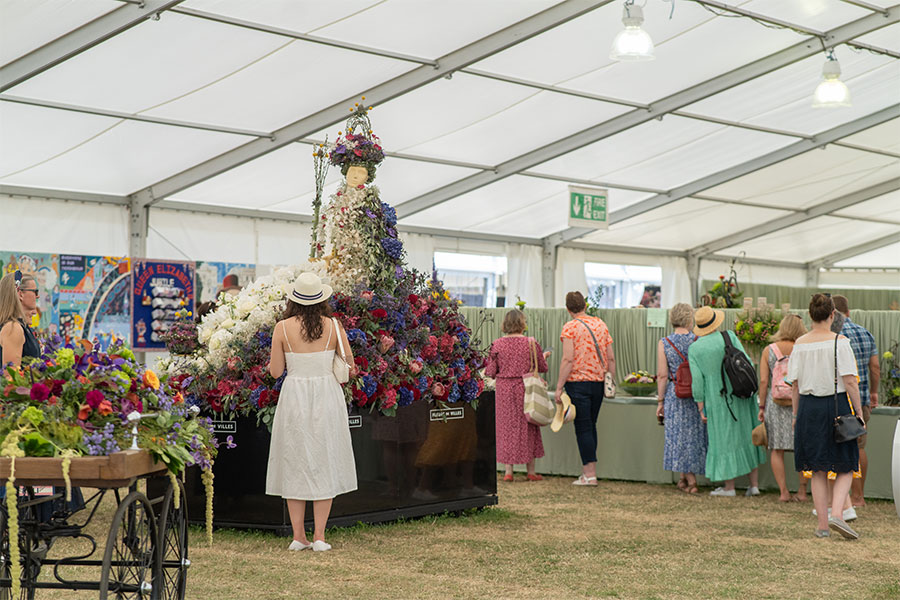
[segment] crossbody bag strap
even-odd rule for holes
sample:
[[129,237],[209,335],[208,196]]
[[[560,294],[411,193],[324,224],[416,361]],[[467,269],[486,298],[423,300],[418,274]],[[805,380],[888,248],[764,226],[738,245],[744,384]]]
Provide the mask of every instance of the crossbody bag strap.
[[[667,336],[662,339],[679,355],[683,362],[687,360],[685,356],[681,353],[675,345]],[[668,363],[667,368],[669,372],[669,377],[674,380],[674,377],[672,375],[671,369],[668,369]]]
[[529,338],[529,342],[531,353],[530,352],[531,360],[531,367],[530,374],[534,377],[538,377],[538,367],[536,341],[533,339]]
[[[837,350],[839,334],[836,334],[834,349],[834,388],[835,416],[838,417],[838,378],[837,355]],[[850,406],[851,415],[856,416],[856,414],[848,393],[847,395],[848,399],[848,403]]]
[[601,351],[595,335],[590,327],[585,322],[580,319],[576,318],[576,320],[585,326],[588,330],[590,334],[594,344],[596,353],[599,361],[604,372],[607,371],[606,361]]

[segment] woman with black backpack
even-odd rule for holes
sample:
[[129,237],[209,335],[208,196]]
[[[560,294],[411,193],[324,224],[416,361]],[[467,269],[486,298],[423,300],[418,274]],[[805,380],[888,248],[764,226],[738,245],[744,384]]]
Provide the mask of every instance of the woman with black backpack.
[[724,481],[724,485],[712,491],[711,496],[735,497],[735,478],[746,474],[750,475],[750,486],[746,492],[747,496],[759,495],[758,482],[758,465],[765,463],[765,450],[752,443],[752,430],[758,423],[758,408],[755,400],[757,385],[756,374],[738,338],[732,331],[716,333],[724,319],[724,312],[705,306],[696,311],[694,333],[699,337],[690,347],[689,362],[692,379],[692,392],[703,421],[707,424],[708,446],[706,461],[706,476],[713,481]]
[[693,324],[693,310],[688,304],[678,303],[669,310],[669,320],[674,329],[673,333],[659,341],[657,351],[658,366],[657,371],[658,400],[657,417],[664,421],[665,437],[663,464],[664,470],[682,473],[677,487],[686,493],[698,494],[696,475],[705,473],[707,446],[707,431],[694,402],[688,357],[689,347],[697,338],[690,330]]

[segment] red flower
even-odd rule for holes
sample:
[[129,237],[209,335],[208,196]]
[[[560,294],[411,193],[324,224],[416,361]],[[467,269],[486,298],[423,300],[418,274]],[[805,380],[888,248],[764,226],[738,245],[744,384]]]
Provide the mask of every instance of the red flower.
[[101,416],[105,416],[111,414],[113,411],[111,403],[107,400],[104,400],[99,403],[97,410]]
[[86,404],[82,404],[80,408],[78,415],[78,419],[83,421],[88,417],[91,411],[91,407]]
[[361,356],[354,357],[354,361],[359,368],[364,371],[368,370],[369,366],[369,362],[365,357]]
[[410,294],[408,297],[408,301],[411,305],[415,305],[419,301],[419,297],[415,294]]
[[370,311],[372,316],[377,319],[386,318],[387,314],[386,310],[379,308],[371,311]]
[[50,388],[39,382],[37,382],[31,387],[30,394],[31,399],[38,402],[42,402],[46,400],[50,395]]
[[103,394],[98,390],[91,390],[86,393],[85,400],[88,406],[93,409],[97,409],[101,402],[105,400]]
[[65,380],[59,379],[54,379],[47,381],[51,386],[51,394],[55,395],[57,396],[61,394],[63,385],[66,383]]
[[366,405],[368,398],[362,390],[354,388],[352,392],[353,398],[356,403],[361,407]]

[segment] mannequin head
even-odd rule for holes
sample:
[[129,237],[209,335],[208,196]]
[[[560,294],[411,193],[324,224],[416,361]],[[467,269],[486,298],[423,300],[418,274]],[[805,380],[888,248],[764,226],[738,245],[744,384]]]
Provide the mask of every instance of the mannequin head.
[[346,175],[346,181],[348,186],[352,188],[358,187],[360,185],[365,185],[369,179],[369,173],[367,168],[363,166],[353,165],[348,167]]

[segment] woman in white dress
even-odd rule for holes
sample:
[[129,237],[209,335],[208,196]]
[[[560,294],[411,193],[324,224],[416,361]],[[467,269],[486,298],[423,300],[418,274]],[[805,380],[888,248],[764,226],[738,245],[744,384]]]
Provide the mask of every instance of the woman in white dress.
[[[276,324],[273,334],[269,372],[277,378],[287,369],[287,376],[283,382],[273,423],[268,463],[266,494],[282,496],[286,500],[293,530],[293,540],[288,549],[324,551],[332,548],[323,539],[334,496],[358,489],[344,394],[332,370],[336,347],[350,366],[354,364],[346,334],[336,319],[331,318],[328,301],[333,289],[312,273],[303,273],[298,278],[288,299],[285,319]],[[306,500],[313,501],[314,533],[312,544],[307,540],[304,525]]]

